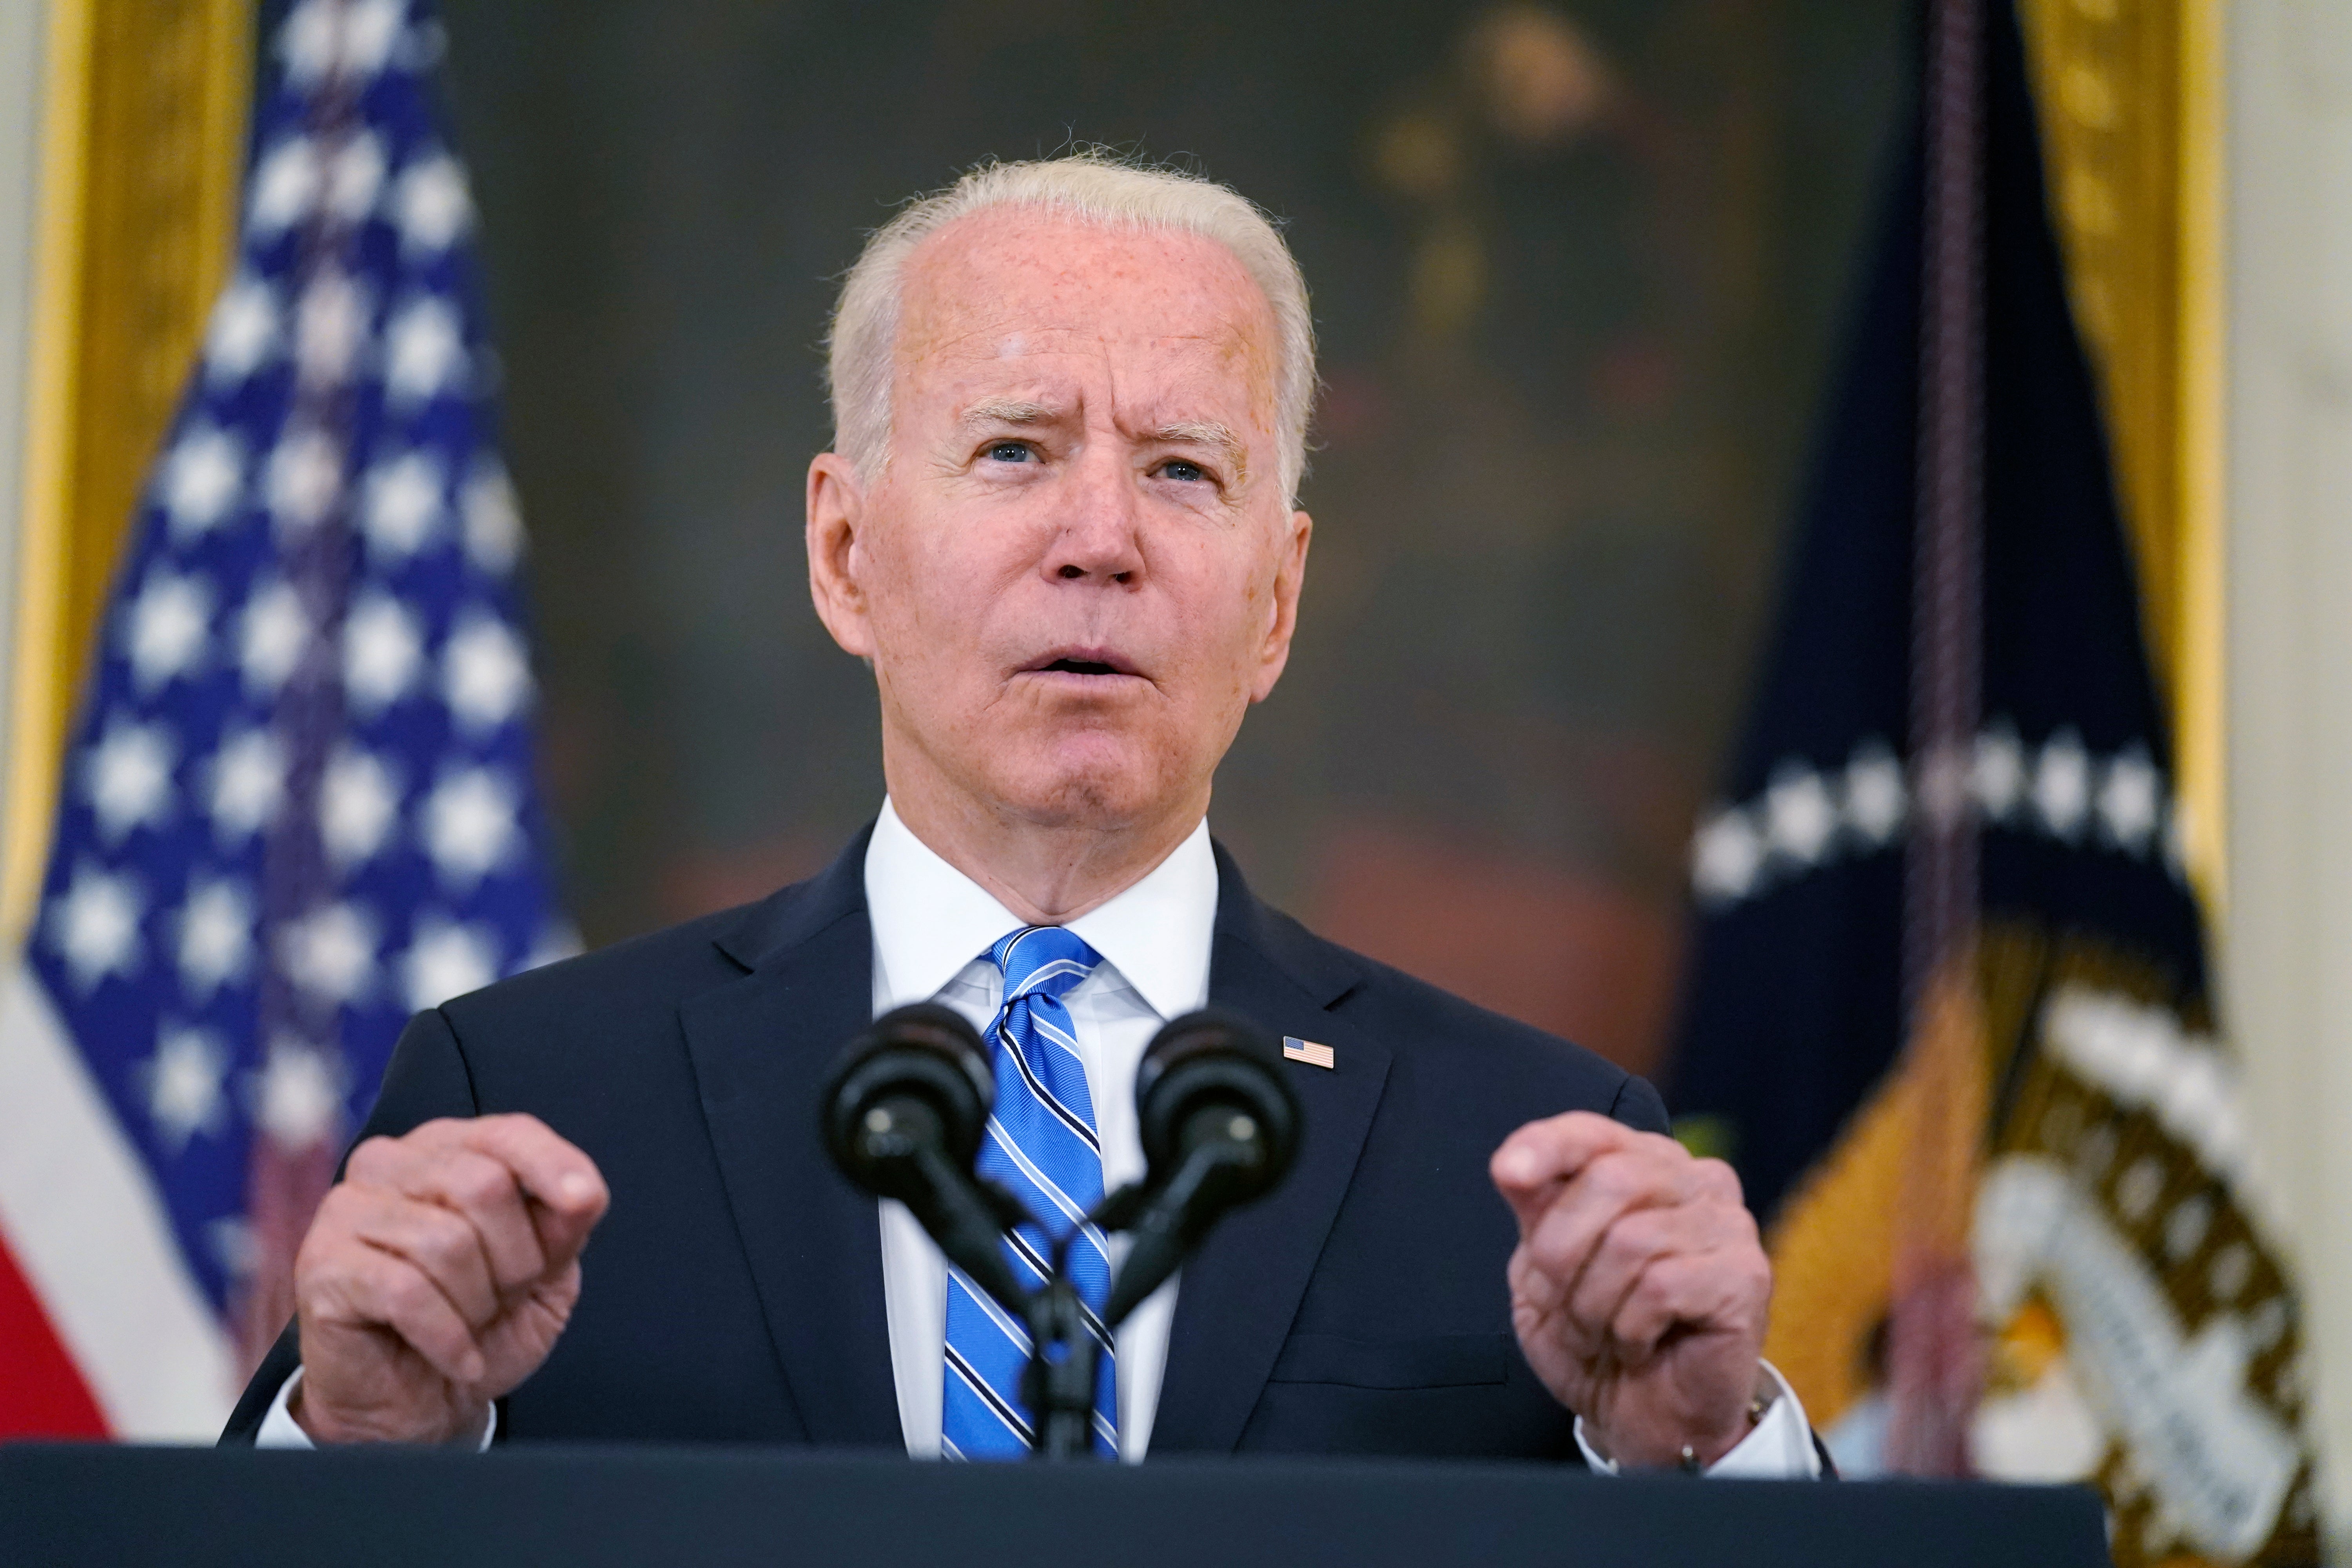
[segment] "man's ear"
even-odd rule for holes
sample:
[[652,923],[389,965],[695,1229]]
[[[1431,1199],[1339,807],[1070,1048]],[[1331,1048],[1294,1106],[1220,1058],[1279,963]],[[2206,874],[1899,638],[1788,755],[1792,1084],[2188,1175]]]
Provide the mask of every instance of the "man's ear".
[[812,600],[819,617],[838,645],[852,656],[870,660],[873,653],[866,593],[859,575],[864,563],[860,532],[865,524],[865,495],[853,464],[837,453],[824,451],[812,459],[807,479],[805,541]]
[[1261,653],[1261,666],[1252,689],[1251,701],[1259,702],[1270,695],[1284,670],[1294,635],[1312,527],[1311,516],[1303,510],[1291,512],[1272,589],[1268,630]]

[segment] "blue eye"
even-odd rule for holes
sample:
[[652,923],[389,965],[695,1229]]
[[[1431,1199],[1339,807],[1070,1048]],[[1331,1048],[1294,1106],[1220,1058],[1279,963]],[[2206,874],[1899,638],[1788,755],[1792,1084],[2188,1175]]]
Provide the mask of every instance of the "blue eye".
[[1197,481],[1206,478],[1205,472],[1200,466],[1182,459],[1171,459],[1161,466],[1161,471],[1166,477],[1186,482]]
[[1030,447],[1023,443],[1012,441],[1003,441],[992,444],[988,449],[987,454],[991,460],[1015,464],[1029,461],[1034,455]]

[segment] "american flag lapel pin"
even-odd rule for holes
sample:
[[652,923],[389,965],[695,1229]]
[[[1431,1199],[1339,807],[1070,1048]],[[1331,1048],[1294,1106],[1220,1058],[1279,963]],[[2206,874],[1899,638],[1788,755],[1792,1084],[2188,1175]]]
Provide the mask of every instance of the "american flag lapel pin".
[[1336,1070],[1336,1058],[1334,1048],[1328,1045],[1308,1041],[1294,1037],[1285,1037],[1282,1043],[1283,1055],[1287,1058],[1328,1070]]

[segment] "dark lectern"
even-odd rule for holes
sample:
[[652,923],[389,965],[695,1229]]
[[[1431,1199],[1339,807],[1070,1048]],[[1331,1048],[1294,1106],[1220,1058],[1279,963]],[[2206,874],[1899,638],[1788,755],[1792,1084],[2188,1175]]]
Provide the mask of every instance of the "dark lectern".
[[1606,1479],[1520,1465],[1165,1460],[1139,1468],[918,1465],[898,1459],[770,1451],[520,1447],[479,1457],[404,1451],[321,1454],[22,1446],[0,1448],[0,1563],[21,1567],[453,1568],[604,1568],[607,1565],[890,1564],[929,1568],[1119,1564],[1148,1568],[1344,1568],[1640,1564],[1649,1568],[1975,1568],[1992,1563],[2090,1568],[2107,1563],[2100,1505],[2087,1490],[1973,1485],[1734,1482],[1673,1478]]

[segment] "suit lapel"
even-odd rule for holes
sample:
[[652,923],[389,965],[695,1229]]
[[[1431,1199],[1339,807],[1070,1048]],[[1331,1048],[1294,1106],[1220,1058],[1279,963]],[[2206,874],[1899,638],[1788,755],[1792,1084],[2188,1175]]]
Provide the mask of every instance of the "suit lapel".
[[866,834],[861,834],[826,873],[763,904],[719,945],[750,973],[682,1005],[681,1020],[726,1192],[776,1351],[811,1440],[818,1444],[897,1447],[902,1442],[888,1347],[877,1205],[834,1170],[819,1138],[819,1093],[836,1052],[871,1020],[872,945],[862,882]]
[[1305,1114],[1300,1150],[1291,1174],[1271,1196],[1224,1219],[1182,1271],[1151,1446],[1153,1452],[1231,1451],[1236,1447],[1288,1332],[1324,1243],[1344,1196],[1384,1088],[1391,1055],[1382,1046],[1355,1034],[1328,1009],[1357,984],[1358,973],[1338,953],[1259,906],[1220,847],[1220,904],[1211,972],[1211,998],[1277,1035],[1291,1035],[1334,1047],[1335,1069],[1286,1062]]

